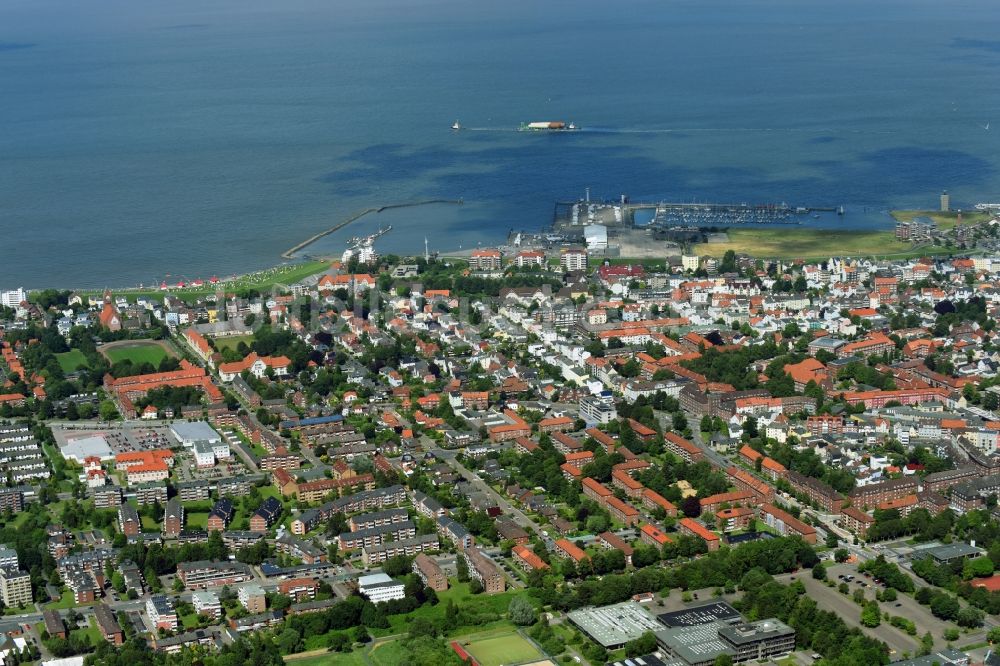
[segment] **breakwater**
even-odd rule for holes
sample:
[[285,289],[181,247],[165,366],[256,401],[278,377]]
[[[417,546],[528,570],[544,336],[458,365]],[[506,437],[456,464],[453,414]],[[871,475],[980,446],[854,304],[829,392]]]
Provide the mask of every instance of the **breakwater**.
[[313,235],[282,253],[281,257],[287,259],[293,259],[295,254],[320,239],[335,232],[360,219],[372,213],[380,213],[384,211],[393,209],[414,207],[437,204],[451,204],[460,205],[465,202],[461,199],[454,200],[440,199],[413,202],[390,204],[377,207],[370,207],[356,213],[327,229]]

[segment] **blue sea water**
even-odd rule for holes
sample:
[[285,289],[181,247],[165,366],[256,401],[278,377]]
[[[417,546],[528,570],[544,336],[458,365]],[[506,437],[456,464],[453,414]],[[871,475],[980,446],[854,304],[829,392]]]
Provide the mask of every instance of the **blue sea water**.
[[[589,185],[593,196],[651,199],[766,202],[849,207],[841,226],[871,227],[889,224],[883,211],[893,207],[933,207],[942,188],[950,190],[955,206],[1000,199],[1000,15],[996,0],[809,0],[530,1],[296,0],[4,0],[0,5],[0,286],[122,286],[253,270],[278,263],[283,249],[365,207],[425,199],[464,199],[465,205],[404,209],[366,218],[309,249],[339,255],[345,238],[391,222],[394,230],[376,245],[381,251],[422,252],[425,235],[432,250],[497,242],[511,229],[549,224],[555,201],[579,197]],[[586,129],[574,134],[532,135],[511,131],[526,120],[573,120]],[[454,119],[477,131],[450,132]]]

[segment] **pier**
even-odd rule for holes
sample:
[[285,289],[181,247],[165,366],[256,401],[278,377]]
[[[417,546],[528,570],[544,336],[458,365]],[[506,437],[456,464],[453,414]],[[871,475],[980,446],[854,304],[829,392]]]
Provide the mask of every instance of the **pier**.
[[437,204],[455,204],[460,205],[465,202],[461,199],[454,200],[437,199],[414,202],[391,204],[367,208],[353,215],[333,226],[312,236],[290,248],[280,255],[285,259],[293,259],[295,254],[318,240],[339,230],[371,213],[380,213],[387,210]]

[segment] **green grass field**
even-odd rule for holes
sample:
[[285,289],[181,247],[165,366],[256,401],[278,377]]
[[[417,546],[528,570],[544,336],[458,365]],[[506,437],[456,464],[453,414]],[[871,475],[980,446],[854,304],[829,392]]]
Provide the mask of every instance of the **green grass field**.
[[144,530],[155,531],[159,531],[161,528],[160,524],[151,517],[146,515],[141,515],[140,518],[143,531]]
[[60,600],[52,603],[44,604],[45,608],[54,609],[65,609],[72,608],[76,606],[74,594],[69,588],[65,588],[62,592]]
[[208,512],[186,512],[185,515],[186,528],[193,530],[204,530],[207,524]]
[[517,664],[535,661],[544,658],[543,654],[524,638],[515,631],[509,631],[504,633],[488,634],[481,637],[475,635],[461,639],[459,643],[483,666],[502,666],[506,664]]
[[[187,288],[180,290],[161,291],[157,288],[113,290],[115,296],[123,296],[131,302],[140,297],[162,302],[165,293],[172,293],[184,301],[191,302],[214,293],[218,290],[232,292],[253,289],[260,291],[268,290],[276,285],[292,285],[307,277],[327,270],[331,264],[326,261],[304,261],[286,264],[236,278],[214,286],[208,285],[198,288]],[[103,290],[83,292],[90,296],[99,298]]]
[[[377,666],[394,666],[402,661],[405,654],[405,649],[400,641],[396,640],[391,642],[381,643],[374,646],[368,656],[371,663]],[[349,665],[353,666],[353,662],[342,662]],[[349,656],[359,654],[356,652],[351,655],[344,655]]]
[[[286,663],[296,666],[366,666],[367,663],[361,651],[346,653],[331,653],[299,658],[295,658],[295,655],[290,655],[285,658]],[[382,662],[375,661],[380,666]]]
[[134,364],[150,363],[154,366],[158,366],[161,361],[167,357],[167,353],[160,344],[141,342],[110,348],[103,352],[106,357],[113,363],[129,360]]
[[103,641],[103,636],[100,630],[96,627],[88,624],[84,629],[84,627],[71,631],[71,635],[76,636],[84,636],[89,640],[90,644],[96,647]]
[[892,231],[842,231],[796,227],[776,229],[730,229],[727,233],[729,242],[696,244],[691,250],[693,254],[721,257],[729,250],[761,258],[796,259],[817,259],[828,258],[832,255],[871,256],[918,256],[932,252],[933,248],[915,250],[909,243],[897,241]]
[[74,372],[80,366],[88,366],[87,360],[84,354],[78,349],[74,349],[68,352],[56,354],[56,357],[63,372],[68,373]]
[[229,349],[236,350],[240,343],[244,343],[249,347],[253,341],[253,335],[244,335],[242,336],[236,336],[213,338],[214,344],[217,350],[221,352],[225,349]]
[[[389,616],[390,627],[383,629],[370,628],[370,633],[375,637],[406,633],[410,622],[417,617],[424,617],[440,623],[443,619],[446,606],[449,599],[454,600],[456,604],[475,604],[478,611],[497,613],[499,619],[486,625],[475,627],[475,631],[502,629],[509,629],[511,625],[506,615],[511,599],[525,594],[523,590],[512,591],[491,595],[472,595],[468,589],[468,583],[458,583],[451,586],[448,590],[438,593],[440,603],[433,606],[424,606],[408,614]],[[467,626],[461,626],[450,632],[451,636],[462,635],[471,629]],[[532,597],[525,597],[532,601]]]

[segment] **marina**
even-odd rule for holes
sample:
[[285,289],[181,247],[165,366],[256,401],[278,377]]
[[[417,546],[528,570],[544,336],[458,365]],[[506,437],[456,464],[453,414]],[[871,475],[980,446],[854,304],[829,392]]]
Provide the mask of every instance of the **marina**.
[[810,220],[818,219],[825,214],[844,215],[844,207],[792,206],[784,202],[776,203],[721,203],[699,202],[684,203],[668,202],[632,202],[624,195],[617,201],[591,201],[589,197],[573,202],[556,202],[553,217],[553,228],[558,229],[589,224],[601,224],[609,226],[631,228],[716,227],[751,225],[798,225]]

